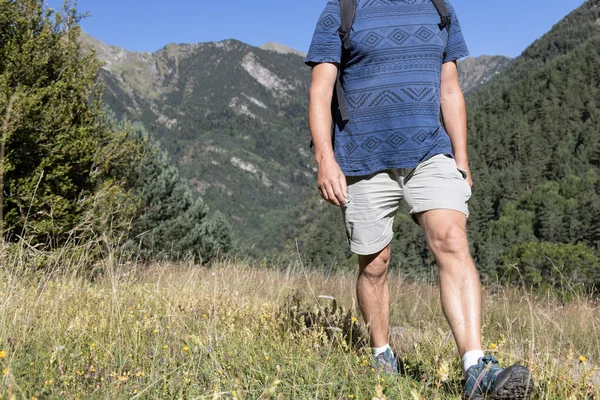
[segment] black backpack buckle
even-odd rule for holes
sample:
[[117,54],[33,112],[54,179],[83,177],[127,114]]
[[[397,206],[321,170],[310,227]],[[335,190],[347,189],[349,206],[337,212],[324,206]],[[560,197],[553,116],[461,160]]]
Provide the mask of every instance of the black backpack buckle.
[[439,26],[441,30],[445,29],[449,29],[449,28],[451,24],[451,20],[449,16],[442,16],[441,18],[441,22],[439,25]]

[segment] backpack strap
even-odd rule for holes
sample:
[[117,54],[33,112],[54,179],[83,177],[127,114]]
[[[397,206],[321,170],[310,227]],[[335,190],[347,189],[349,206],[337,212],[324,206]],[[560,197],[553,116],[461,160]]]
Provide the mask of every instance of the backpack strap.
[[340,5],[340,24],[339,33],[342,43],[342,55],[335,87],[335,97],[334,102],[337,107],[333,107],[338,109],[333,112],[339,111],[341,120],[344,121],[349,121],[349,116],[340,79],[342,70],[346,61],[347,61],[351,48],[350,34],[355,17],[356,16],[357,0],[338,0]]
[[338,0],[340,5],[340,16],[341,22],[339,30],[339,33],[342,40],[343,52],[347,52],[351,50],[350,32],[355,18],[357,5],[356,0]]
[[447,7],[444,0],[432,0],[433,3],[439,14],[441,18],[441,22],[439,25],[440,29],[445,29],[449,30],[451,24],[451,20],[448,11]]

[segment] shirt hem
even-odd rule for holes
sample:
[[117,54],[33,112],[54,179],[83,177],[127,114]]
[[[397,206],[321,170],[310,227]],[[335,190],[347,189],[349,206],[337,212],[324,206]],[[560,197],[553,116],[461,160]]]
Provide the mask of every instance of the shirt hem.
[[458,55],[447,56],[447,57],[443,59],[443,63],[445,63],[455,61],[469,56],[470,54],[471,53],[467,51],[467,52],[456,54]]
[[340,167],[345,176],[350,177],[355,177],[371,175],[377,173],[384,171],[396,169],[404,169],[415,168],[421,163],[437,155],[444,154],[450,154],[454,158],[452,151],[447,151],[443,149],[439,149],[441,150],[429,153],[422,159],[418,161],[404,162],[393,163],[385,164],[378,164],[364,169],[358,170],[352,170],[347,168],[341,165]]
[[307,58],[304,63],[310,67],[313,67],[318,64],[323,63],[334,63],[339,64],[340,60],[332,58]]

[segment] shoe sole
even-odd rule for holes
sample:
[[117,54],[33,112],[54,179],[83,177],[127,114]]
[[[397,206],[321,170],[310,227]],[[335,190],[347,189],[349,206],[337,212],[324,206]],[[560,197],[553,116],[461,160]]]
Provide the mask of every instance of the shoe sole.
[[533,394],[534,384],[530,371],[526,368],[517,364],[508,368],[504,371],[511,373],[504,374],[507,376],[501,381],[496,381],[496,389],[490,398],[493,400],[514,400],[527,399]]

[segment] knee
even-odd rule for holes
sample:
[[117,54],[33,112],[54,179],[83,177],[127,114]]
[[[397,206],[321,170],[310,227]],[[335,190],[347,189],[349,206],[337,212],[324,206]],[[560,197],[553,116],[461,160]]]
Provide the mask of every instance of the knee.
[[361,256],[360,261],[360,277],[363,277],[373,284],[379,283],[383,281],[387,278],[388,266],[389,268],[390,253],[389,249],[385,249],[377,255],[371,256]]
[[428,245],[430,249],[435,255],[446,254],[451,254],[456,256],[467,257],[469,256],[469,247],[465,228],[458,225],[451,225],[431,232],[428,236]]

